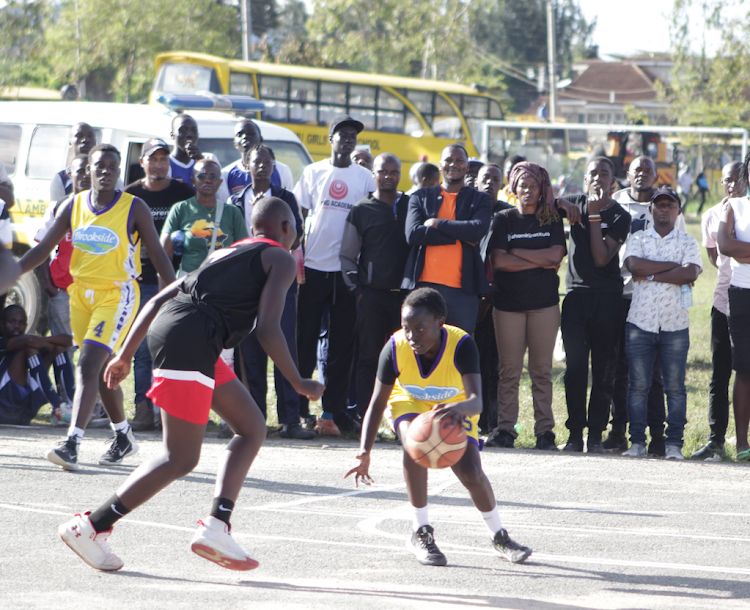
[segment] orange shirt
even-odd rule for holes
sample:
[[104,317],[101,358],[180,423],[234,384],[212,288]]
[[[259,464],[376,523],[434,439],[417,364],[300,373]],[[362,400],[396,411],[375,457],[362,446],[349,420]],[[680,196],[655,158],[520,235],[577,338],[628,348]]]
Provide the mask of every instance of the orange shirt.
[[[425,262],[419,281],[439,284],[456,288],[461,288],[463,250],[461,242],[457,240],[454,244],[438,246],[426,246]],[[449,193],[441,189],[443,200],[437,216],[437,219],[456,220],[456,207],[457,193]]]

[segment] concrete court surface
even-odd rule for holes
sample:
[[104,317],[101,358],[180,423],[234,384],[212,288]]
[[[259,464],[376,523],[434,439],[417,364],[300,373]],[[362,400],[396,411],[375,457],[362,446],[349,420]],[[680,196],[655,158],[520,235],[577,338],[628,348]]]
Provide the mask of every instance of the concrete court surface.
[[109,543],[126,564],[119,573],[101,573],[87,566],[60,541],[55,529],[73,513],[92,509],[108,498],[134,467],[160,450],[157,434],[137,434],[141,452],[119,467],[97,466],[109,432],[91,429],[83,442],[78,473],[66,473],[43,457],[64,436],[64,430],[42,426],[33,428],[0,427],[0,512],[5,540],[0,547],[0,608],[89,609],[108,607],[135,609],[288,608],[412,609],[505,608],[516,610],[750,608],[750,469],[738,464],[673,462],[515,450],[487,450],[481,455],[510,535],[536,551],[524,565],[511,565],[492,554],[485,525],[451,471],[431,471],[431,514],[438,544],[449,560],[447,568],[420,566],[403,544],[411,529],[401,468],[401,448],[392,443],[376,444],[371,471],[377,485],[358,489],[342,475],[354,462],[357,445],[353,440],[267,441],[251,470],[233,516],[234,537],[261,565],[255,572],[231,572],[199,558],[188,549],[196,519],[207,516],[212,498],[215,463],[225,441],[207,438],[198,468],[117,524]]

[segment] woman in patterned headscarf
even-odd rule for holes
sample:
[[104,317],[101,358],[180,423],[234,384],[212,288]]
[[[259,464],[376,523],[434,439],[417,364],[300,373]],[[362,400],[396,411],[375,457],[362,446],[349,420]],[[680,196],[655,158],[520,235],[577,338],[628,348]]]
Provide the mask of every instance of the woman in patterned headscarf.
[[495,435],[486,443],[490,446],[513,447],[517,436],[515,428],[518,418],[518,390],[525,352],[529,352],[528,370],[531,378],[535,420],[536,449],[556,450],[552,404],[552,355],[560,319],[557,269],[566,253],[565,238],[562,221],[554,205],[554,196],[547,171],[536,163],[524,162],[516,165],[511,172],[509,185],[518,202],[516,208],[499,212],[493,221],[492,236],[488,247],[494,273],[493,316],[500,361],[498,391],[498,425]]

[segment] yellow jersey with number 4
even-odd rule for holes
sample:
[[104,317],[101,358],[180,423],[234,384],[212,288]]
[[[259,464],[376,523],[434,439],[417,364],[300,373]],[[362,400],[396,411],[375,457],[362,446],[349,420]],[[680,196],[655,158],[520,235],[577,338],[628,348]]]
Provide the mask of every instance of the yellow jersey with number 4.
[[129,227],[136,198],[132,195],[121,191],[116,191],[114,200],[110,205],[101,210],[94,209],[91,203],[91,191],[85,191],[74,197],[70,217],[73,249],[70,265],[70,273],[77,281],[95,284],[125,282],[137,278],[141,273],[140,250],[141,244],[137,233],[130,234]]

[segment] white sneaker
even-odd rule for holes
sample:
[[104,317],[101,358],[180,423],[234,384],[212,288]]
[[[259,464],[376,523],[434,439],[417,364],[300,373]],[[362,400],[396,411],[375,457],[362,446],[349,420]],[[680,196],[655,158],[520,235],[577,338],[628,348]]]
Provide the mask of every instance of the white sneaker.
[[685,459],[681,448],[675,445],[666,445],[666,454],[665,459],[670,460],[670,459],[675,460],[683,460]]
[[647,456],[646,443],[632,443],[630,448],[623,452],[622,456],[626,457],[630,457],[639,458]]
[[84,515],[76,514],[74,518],[58,527],[58,532],[64,542],[89,565],[97,569],[107,571],[115,571],[121,569],[124,565],[121,559],[112,552],[107,540],[113,530],[97,533],[94,529],[89,517],[90,512],[86,512]]
[[200,526],[191,543],[191,550],[198,555],[216,563],[220,566],[232,570],[245,571],[254,569],[259,566],[259,562],[248,556],[244,551],[232,538],[230,532],[231,527],[215,517],[210,516],[204,521],[198,521]]

